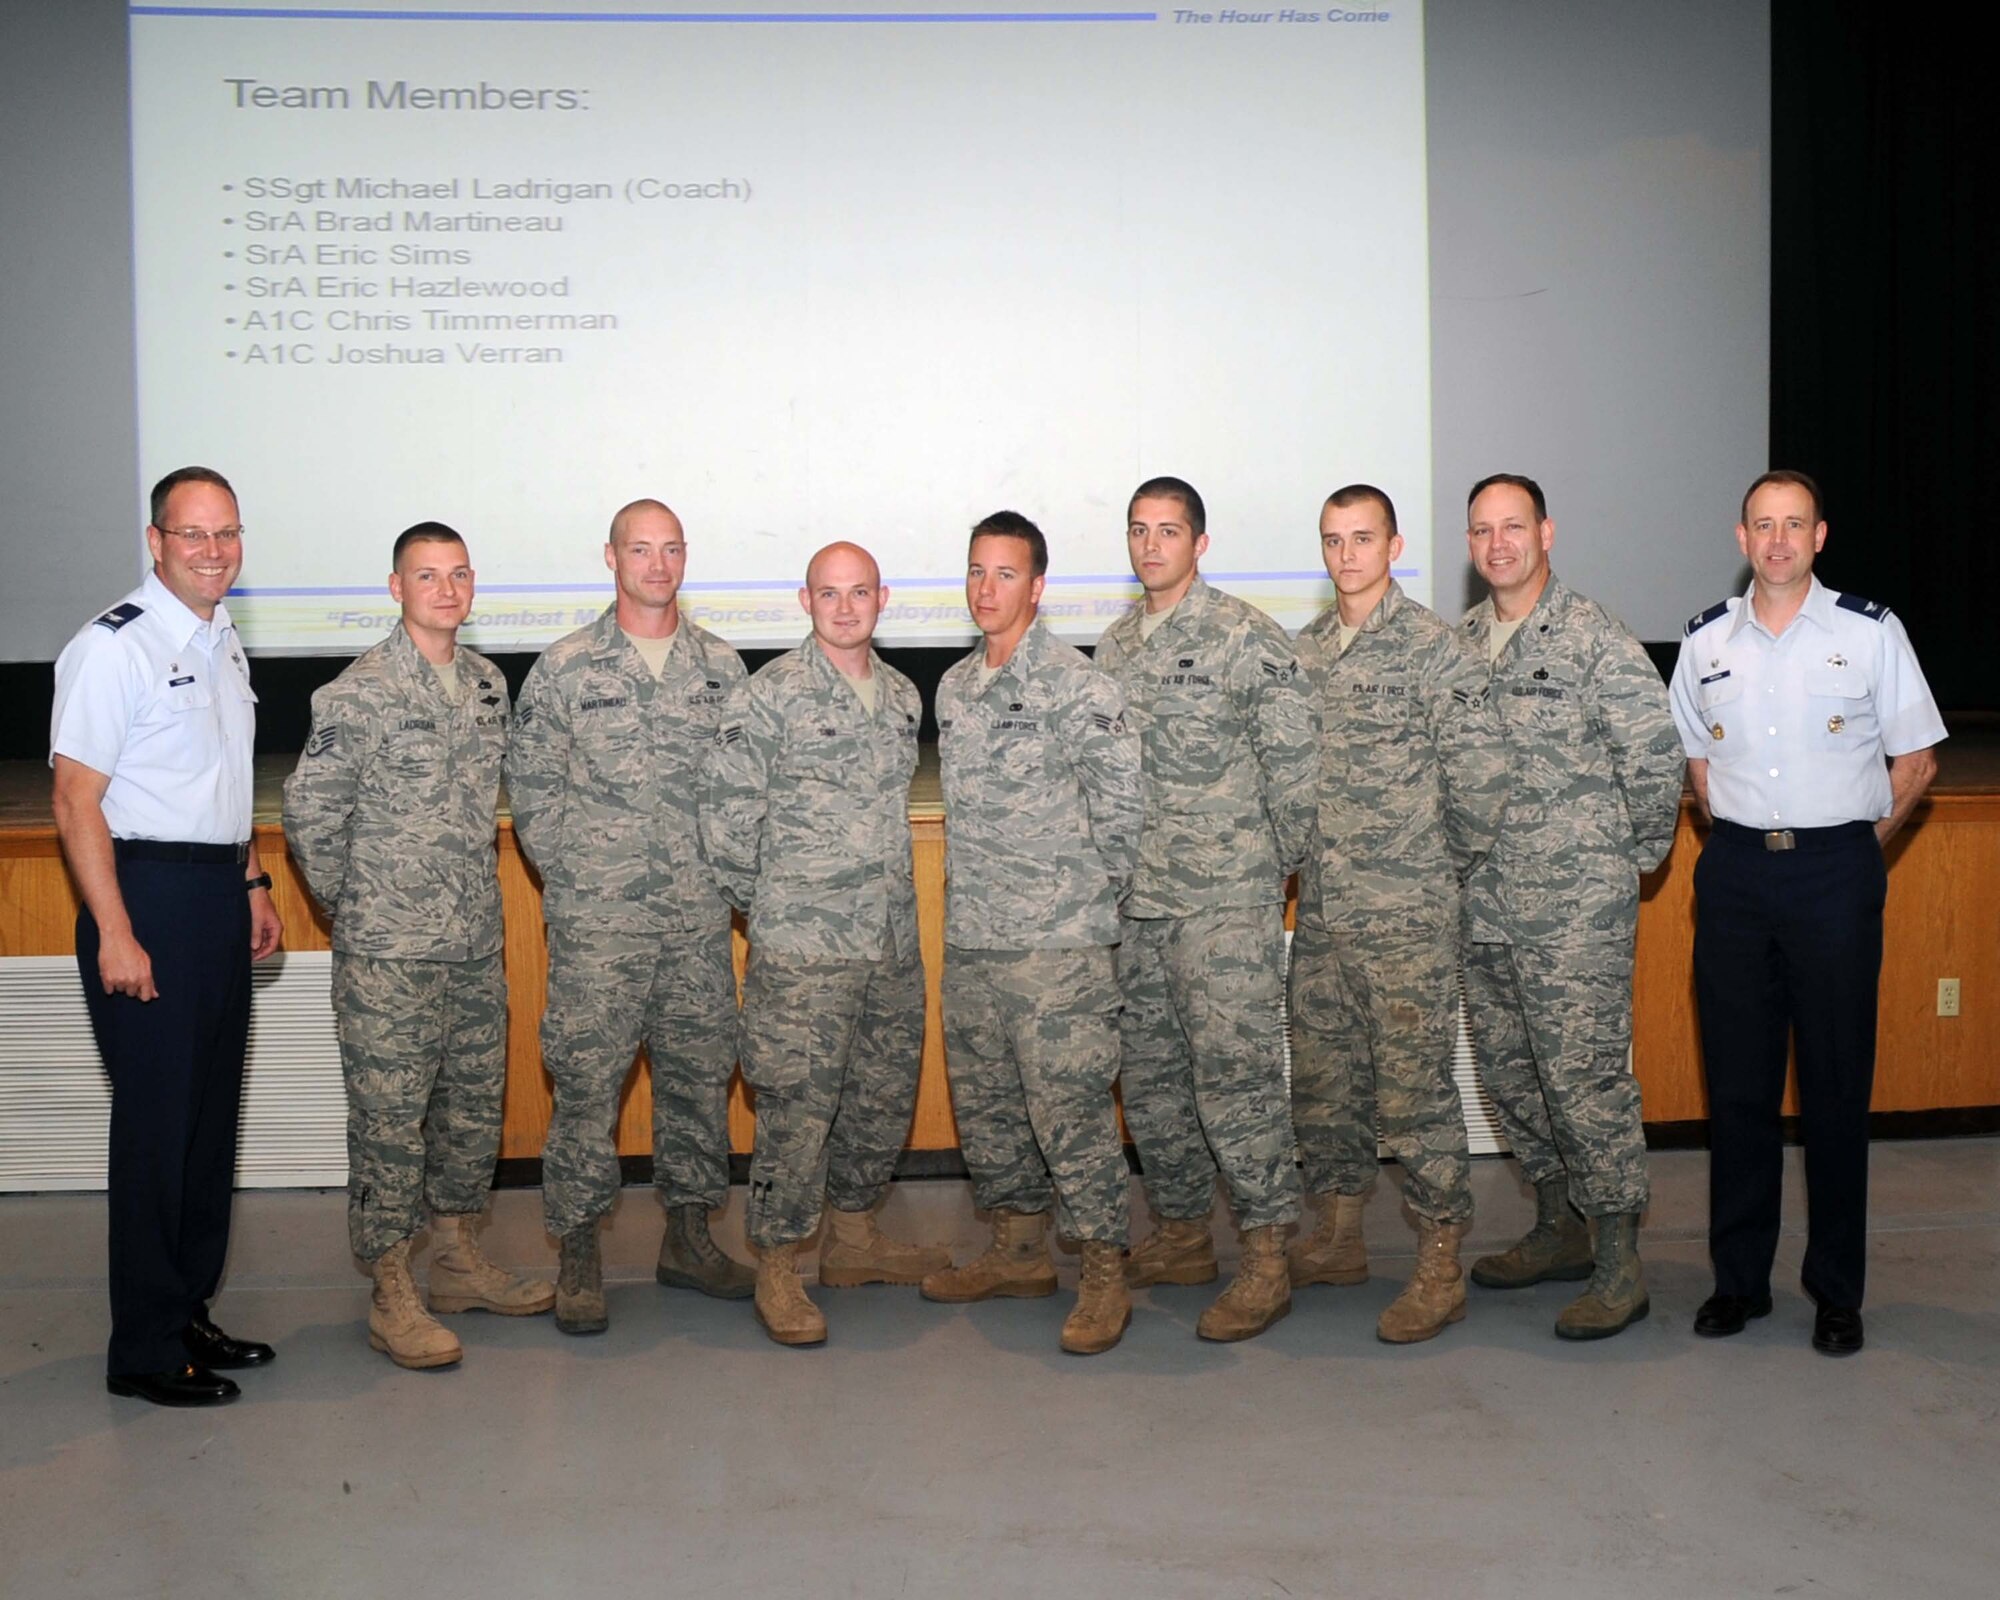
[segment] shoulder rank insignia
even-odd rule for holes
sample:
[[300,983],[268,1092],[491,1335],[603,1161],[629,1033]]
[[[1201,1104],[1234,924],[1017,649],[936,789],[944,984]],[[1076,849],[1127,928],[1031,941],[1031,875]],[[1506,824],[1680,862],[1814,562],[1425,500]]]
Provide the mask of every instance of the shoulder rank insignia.
[[1839,608],[1863,615],[1879,623],[1885,620],[1889,614],[1889,608],[1876,601],[1868,600],[1853,594],[1841,594],[1835,603]]
[[1701,628],[1726,614],[1729,608],[1729,602],[1725,600],[1713,605],[1692,617],[1685,626],[1685,634],[1690,637]]
[[143,614],[144,607],[132,602],[125,602],[109,610],[95,620],[95,625],[116,632]]

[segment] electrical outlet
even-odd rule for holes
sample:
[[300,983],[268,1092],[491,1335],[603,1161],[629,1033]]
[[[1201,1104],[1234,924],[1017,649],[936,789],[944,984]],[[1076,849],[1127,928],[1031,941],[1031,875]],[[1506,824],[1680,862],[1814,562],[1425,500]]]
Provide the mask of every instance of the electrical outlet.
[[1941,1017],[1957,1017],[1960,1013],[1960,980],[1953,978],[1939,978],[1937,989],[1937,1015]]

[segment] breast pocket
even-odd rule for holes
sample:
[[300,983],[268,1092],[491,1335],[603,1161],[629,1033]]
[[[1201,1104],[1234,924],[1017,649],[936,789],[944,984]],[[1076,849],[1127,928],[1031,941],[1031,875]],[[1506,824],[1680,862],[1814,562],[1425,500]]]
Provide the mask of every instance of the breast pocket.
[[1372,692],[1357,692],[1340,707],[1338,725],[1353,745],[1360,746],[1380,746],[1393,744],[1407,735],[1411,719],[1411,702],[1408,695],[1378,691]]
[[1807,739],[1811,749],[1841,751],[1867,745],[1879,735],[1872,697],[1860,673],[1850,666],[1839,668],[1824,666],[1807,669],[1804,682],[1807,705]]
[[1530,748],[1542,751],[1579,749],[1585,740],[1585,708],[1576,687],[1549,679],[1511,687],[1506,696],[1506,714],[1511,732]]
[[1751,744],[1748,734],[1746,709],[1742,700],[1742,681],[1732,674],[1697,686],[1697,703],[1708,737],[1707,759],[1726,761],[1748,752]]
[[383,748],[383,764],[387,773],[399,788],[428,785],[441,774],[446,763],[446,746],[443,736],[435,730],[402,729],[391,733]]
[[572,721],[574,744],[596,783],[621,787],[645,768],[648,748],[640,705],[622,683],[588,686],[577,699]]
[[169,680],[168,686],[163,693],[161,702],[167,711],[178,717],[211,712],[215,702],[214,694],[207,684],[197,681],[179,683]]
[[789,750],[784,758],[784,774],[803,791],[844,790],[850,769],[857,760],[863,759],[858,751],[829,742],[803,745]]

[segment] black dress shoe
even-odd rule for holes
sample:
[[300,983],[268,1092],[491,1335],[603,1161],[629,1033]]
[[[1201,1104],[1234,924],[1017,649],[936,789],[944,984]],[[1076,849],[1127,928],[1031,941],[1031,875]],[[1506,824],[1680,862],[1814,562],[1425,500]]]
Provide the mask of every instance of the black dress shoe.
[[235,1383],[193,1363],[161,1373],[106,1375],[106,1389],[113,1395],[141,1398],[161,1406],[178,1407],[198,1407],[222,1404],[236,1399],[240,1392]]
[[1768,1293],[1755,1298],[1717,1293],[1704,1302],[1695,1315],[1693,1330],[1699,1336],[1713,1338],[1732,1336],[1743,1331],[1749,1320],[1766,1316],[1771,1312],[1773,1303]]
[[198,1366],[214,1370],[236,1370],[267,1365],[275,1359],[275,1352],[270,1345],[232,1338],[217,1327],[203,1315],[197,1314],[183,1331],[183,1342],[192,1361]]
[[1846,1356],[1860,1351],[1864,1344],[1863,1321],[1859,1309],[1823,1306],[1816,1309],[1812,1343],[1813,1349],[1830,1356]]

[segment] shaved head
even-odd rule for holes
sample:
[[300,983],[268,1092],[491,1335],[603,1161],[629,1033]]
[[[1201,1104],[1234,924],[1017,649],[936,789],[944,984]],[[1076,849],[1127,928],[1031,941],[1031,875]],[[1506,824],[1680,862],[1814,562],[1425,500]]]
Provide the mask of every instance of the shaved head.
[[799,591],[800,606],[811,616],[814,635],[836,665],[853,675],[865,676],[870,642],[889,593],[881,584],[879,566],[868,551],[853,542],[838,541],[822,548],[809,561],[806,581]]
[[[822,548],[809,561],[805,582],[808,590],[816,589],[822,582],[843,584],[864,582],[871,588],[880,588],[880,567],[867,549],[848,541],[837,541]],[[857,562],[860,575],[855,576]]]
[[629,503],[618,510],[611,520],[608,541],[615,546],[636,518],[646,514],[649,520],[656,517],[665,518],[677,533],[681,527],[680,520],[674,512],[661,501],[651,498],[642,498]]

